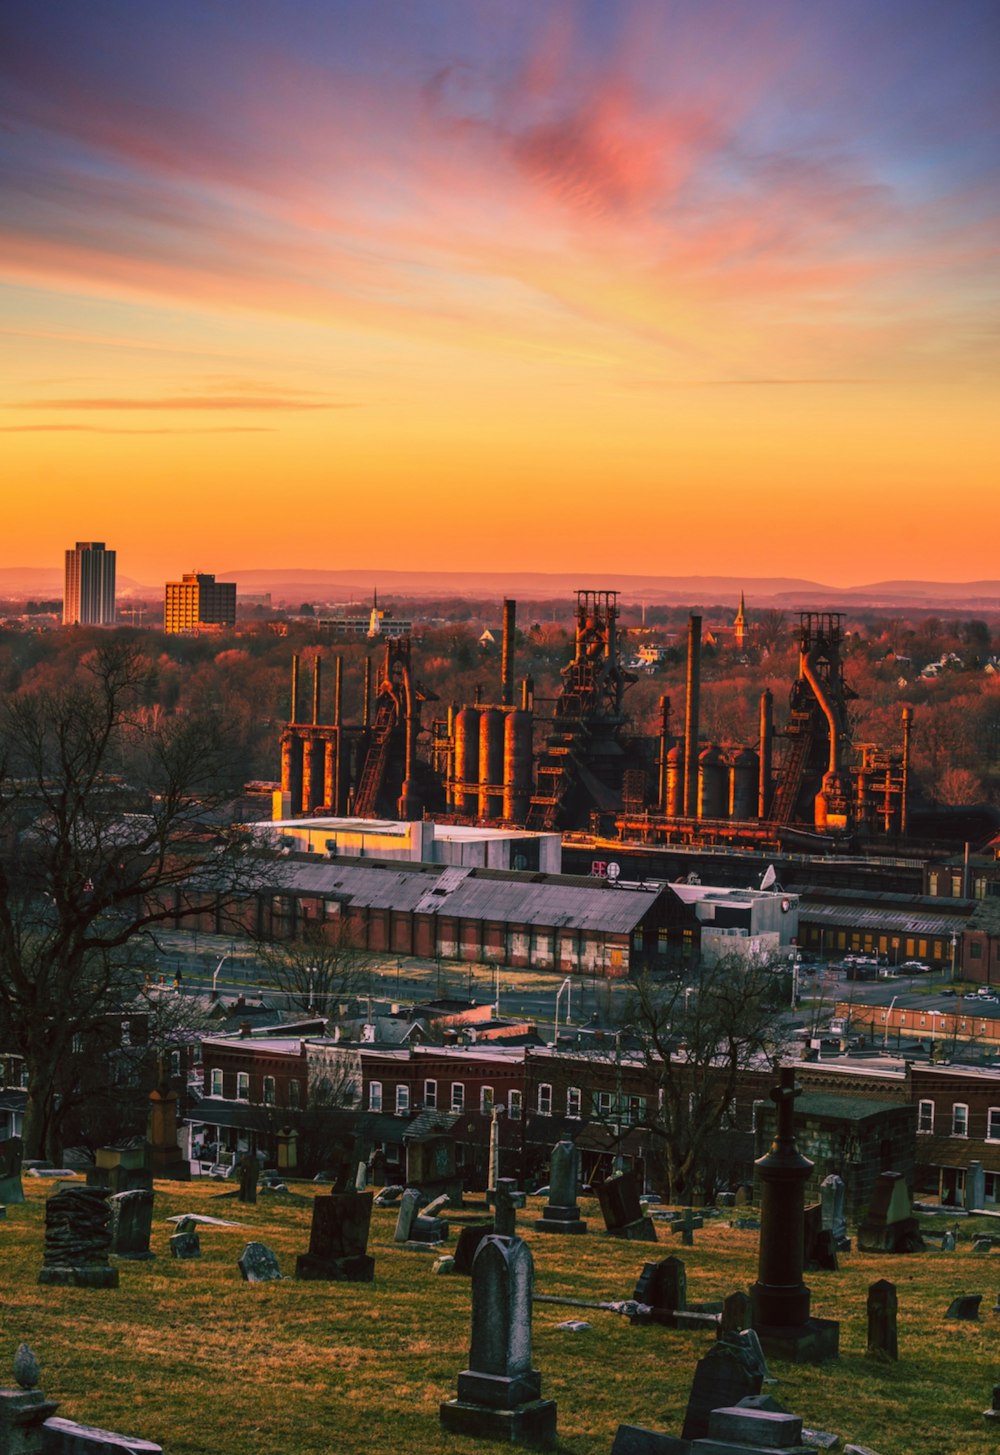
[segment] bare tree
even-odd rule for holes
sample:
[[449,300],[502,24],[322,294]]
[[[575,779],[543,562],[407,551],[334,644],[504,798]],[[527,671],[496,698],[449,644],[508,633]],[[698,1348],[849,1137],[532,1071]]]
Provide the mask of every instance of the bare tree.
[[27,1157],[59,1157],[62,1113],[74,1097],[74,1055],[140,985],[146,955],[155,926],[253,892],[260,884],[263,865],[244,835],[210,826],[211,813],[231,791],[227,737],[220,719],[211,715],[156,718],[143,711],[148,665],[134,644],[114,638],[91,653],[69,681],[19,692],[0,705],[0,1036],[7,1047],[24,1058],[28,1080],[24,1138]]
[[643,1059],[651,1087],[656,1086],[656,1103],[648,1104],[645,1125],[661,1149],[671,1201],[690,1200],[718,1159],[720,1139],[733,1125],[738,1092],[745,1073],[776,1066],[787,1040],[781,1018],[787,980],[764,959],[727,956],[692,973],[687,984],[643,979],[637,984],[629,1018],[638,1055]]
[[264,969],[264,973],[278,991],[287,996],[291,1005],[306,1013],[314,1013],[329,1017],[335,1017],[339,1003],[359,993],[367,981],[375,957],[358,947],[349,921],[341,915],[327,920],[310,920],[300,924],[293,938],[279,941],[261,940],[257,947],[257,956]]

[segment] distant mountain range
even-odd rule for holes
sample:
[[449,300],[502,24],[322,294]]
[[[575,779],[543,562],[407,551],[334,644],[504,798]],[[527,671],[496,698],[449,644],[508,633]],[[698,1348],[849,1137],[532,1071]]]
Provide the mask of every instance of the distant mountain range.
[[[384,570],[379,568],[340,570],[278,567],[216,571],[219,580],[236,580],[241,595],[270,594],[275,604],[368,602],[375,588],[385,602],[410,597],[501,599],[505,596],[535,600],[568,600],[581,588],[618,590],[622,601],[686,606],[737,604],[742,590],[752,607],[793,609],[832,606],[926,609],[1000,609],[1000,579],[959,583],[912,580],[894,580],[840,588],[802,578],[766,577],[632,575],[614,572],[488,572],[461,570],[447,572]],[[64,581],[60,569],[0,567],[0,596],[60,598]],[[154,599],[162,595],[163,583],[147,584],[119,575],[118,595]]]

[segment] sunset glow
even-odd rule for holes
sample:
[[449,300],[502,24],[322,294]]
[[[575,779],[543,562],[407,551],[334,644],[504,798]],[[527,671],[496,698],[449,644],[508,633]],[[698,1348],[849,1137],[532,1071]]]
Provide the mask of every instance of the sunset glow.
[[999,12],[991,0],[871,0],[540,4],[527,0],[229,0],[136,4],[131,0],[8,0],[0,15],[0,148],[6,153],[0,207],[0,410],[6,565],[51,565],[75,539],[107,539],[125,576],[154,583],[195,565],[223,573],[270,565],[447,569],[480,558],[484,569],[614,571],[806,575],[835,584],[917,577],[959,580],[998,577],[997,341]]

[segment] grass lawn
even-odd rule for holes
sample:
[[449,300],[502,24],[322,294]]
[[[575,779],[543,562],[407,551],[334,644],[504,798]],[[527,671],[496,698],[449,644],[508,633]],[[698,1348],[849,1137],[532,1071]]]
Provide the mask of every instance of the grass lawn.
[[[454,1396],[457,1374],[466,1364],[469,1340],[470,1281],[432,1274],[433,1255],[398,1251],[391,1242],[396,1213],[375,1209],[370,1249],[376,1259],[375,1284],[243,1283],[235,1263],[247,1240],[260,1240],[273,1248],[287,1276],[308,1244],[310,1207],[263,1197],[255,1207],[218,1199],[219,1183],[157,1183],[152,1245],[157,1258],[144,1263],[119,1260],[120,1288],[95,1290],[39,1286],[47,1182],[25,1177],[26,1204],[9,1207],[0,1228],[3,1334],[0,1357],[9,1372],[17,1342],[27,1340],[40,1361],[44,1394],[60,1402],[59,1415],[157,1441],[169,1455],[346,1455],[386,1447],[416,1455],[492,1448],[439,1431],[438,1403]],[[841,1320],[841,1358],[820,1369],[773,1363],[773,1395],[810,1425],[888,1455],[963,1455],[997,1448],[981,1417],[1000,1374],[1000,1320],[990,1313],[1000,1282],[1000,1254],[974,1255],[967,1240],[953,1253],[927,1252],[898,1258],[853,1253],[842,1257],[840,1272],[808,1274],[814,1314]],[[608,1455],[618,1422],[645,1424],[679,1434],[695,1362],[712,1341],[706,1334],[633,1327],[614,1314],[541,1304],[534,1307],[534,1363],[542,1374],[543,1396],[558,1401],[559,1450],[576,1455]],[[574,1239],[531,1233],[541,1203],[533,1199],[519,1218],[535,1256],[537,1293],[606,1300],[630,1297],[643,1261],[676,1252],[686,1263],[689,1302],[709,1301],[750,1284],[756,1275],[757,1235],[716,1220],[697,1233],[693,1249],[659,1225],[660,1248],[606,1238],[596,1203],[582,1204],[592,1232]],[[900,1361],[883,1367],[865,1358],[867,1287],[885,1277],[898,1287]],[[171,1259],[168,1217],[188,1210],[231,1219],[239,1228],[201,1227],[201,1260]],[[943,1311],[960,1292],[984,1294],[980,1323],[946,1323]],[[593,1329],[573,1335],[555,1326],[569,1317],[587,1319]]]

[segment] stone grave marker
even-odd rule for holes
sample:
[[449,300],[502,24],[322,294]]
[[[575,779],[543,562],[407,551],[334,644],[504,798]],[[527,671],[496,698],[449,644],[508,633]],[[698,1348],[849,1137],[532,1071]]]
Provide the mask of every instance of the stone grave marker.
[[943,1317],[950,1319],[964,1321],[978,1321],[982,1295],[966,1295],[955,1297]]
[[973,1243],[972,1252],[978,1255],[987,1255],[991,1253],[993,1249],[993,1240],[991,1236],[984,1236],[980,1237],[976,1237]]
[[393,1185],[384,1188],[374,1196],[375,1206],[382,1207],[396,1206],[400,1201],[405,1190],[402,1186]]
[[484,1238],[493,1234],[495,1230],[491,1221],[465,1225],[459,1232],[454,1253],[454,1273],[467,1276],[471,1276],[474,1257]]
[[645,1264],[635,1286],[633,1294],[634,1300],[651,1308],[679,1312],[687,1309],[686,1269],[683,1261],[676,1257],[672,1256],[658,1262]]
[[153,1178],[149,1163],[150,1159],[149,1143],[144,1140],[133,1145],[97,1148],[95,1156],[95,1165],[86,1172],[88,1185],[108,1187],[113,1194],[134,1190],[153,1191]]
[[194,1218],[184,1217],[177,1223],[177,1231],[170,1239],[171,1256],[175,1258],[185,1260],[201,1257],[200,1238]]
[[964,1195],[964,1207],[970,1212],[983,1209],[985,1205],[985,1170],[982,1162],[974,1160],[967,1165]]
[[709,1416],[712,1410],[733,1406],[746,1396],[760,1394],[763,1382],[763,1372],[753,1355],[729,1336],[724,1336],[697,1362],[682,1430],[682,1439],[696,1440],[707,1436]]
[[954,1233],[949,1230],[942,1235],[940,1246],[941,1252],[954,1252],[956,1248],[956,1241]]
[[863,1223],[858,1230],[857,1240],[859,1250],[870,1252],[909,1253],[924,1247],[917,1221],[912,1212],[912,1203],[905,1180],[900,1173],[890,1171],[881,1174],[876,1184],[871,1203]]
[[25,1199],[22,1182],[23,1145],[20,1137],[11,1137],[0,1142],[0,1204],[9,1205],[24,1203]]
[[517,1210],[525,1206],[525,1194],[516,1188],[516,1180],[509,1178],[499,1178],[494,1193],[494,1232],[499,1236],[516,1237],[516,1218]]
[[675,1232],[680,1231],[682,1235],[682,1245],[690,1247],[694,1245],[693,1232],[704,1227],[704,1220],[694,1214],[690,1206],[685,1209],[682,1217],[673,1221],[670,1231]]
[[38,1277],[39,1284],[56,1284],[98,1288],[118,1287],[119,1271],[110,1264],[111,1236],[107,1189],[80,1185],[62,1185],[46,1202],[44,1258]]
[[753,1312],[751,1299],[748,1293],[736,1290],[725,1298],[720,1321],[720,1333],[734,1333],[752,1327]]
[[155,1256],[149,1248],[154,1204],[154,1193],[150,1190],[136,1189],[111,1194],[109,1199],[111,1238],[111,1253],[116,1256],[132,1260],[148,1260]]
[[867,1339],[867,1355],[885,1361],[896,1361],[898,1357],[897,1316],[898,1306],[897,1291],[895,1285],[885,1280],[879,1280],[869,1287],[867,1299],[868,1332]]
[[614,1174],[605,1180],[593,1182],[593,1190],[598,1199],[604,1219],[607,1233],[611,1236],[640,1241],[658,1241],[652,1218],[642,1212],[635,1173],[630,1171]]
[[344,1192],[316,1196],[313,1203],[309,1250],[296,1258],[295,1279],[355,1282],[372,1282],[374,1275],[375,1259],[367,1252],[373,1201],[371,1192]]
[[991,1407],[983,1411],[984,1417],[987,1427],[995,1429],[1000,1428],[1000,1384],[994,1384],[992,1392],[992,1402]]
[[423,1196],[418,1188],[406,1188],[402,1197],[394,1237],[395,1243],[409,1247],[429,1248],[444,1241],[448,1234],[448,1224],[443,1218],[422,1216],[419,1211]]
[[838,1267],[836,1246],[831,1232],[823,1227],[821,1204],[815,1204],[805,1208],[803,1230],[804,1268],[810,1271],[822,1270],[836,1272]]
[[40,1372],[34,1354],[27,1344],[21,1343],[17,1348],[14,1359],[14,1376],[18,1387],[0,1389],[0,1448],[4,1455],[39,1455],[43,1448],[45,1424],[58,1407],[57,1402],[46,1399],[38,1387]]
[[457,1398],[440,1405],[441,1426],[448,1432],[545,1448],[556,1444],[556,1402],[541,1399],[541,1377],[531,1366],[531,1328],[533,1265],[530,1250],[522,1239],[492,1235],[484,1240],[475,1257],[472,1276],[472,1334],[468,1368],[458,1375]]
[[239,1184],[238,1193],[238,1199],[242,1204],[256,1205],[260,1166],[259,1161],[255,1153],[246,1153],[240,1160],[238,1167]]
[[718,1408],[709,1413],[707,1433],[710,1447],[731,1448],[738,1452],[749,1449],[778,1450],[787,1452],[804,1451],[810,1448],[803,1443],[803,1422],[801,1418],[787,1412],[738,1405],[730,1408]]
[[550,1163],[549,1199],[540,1218],[534,1224],[535,1230],[559,1234],[584,1234],[587,1230],[586,1221],[580,1218],[577,1196],[580,1179],[580,1152],[571,1139],[564,1138],[552,1148]]
[[837,1251],[849,1252],[851,1246],[848,1234],[845,1212],[845,1184],[843,1178],[836,1174],[830,1174],[820,1184],[820,1193],[822,1213],[822,1227],[831,1234]]
[[268,1282],[278,1280],[282,1277],[276,1255],[268,1246],[256,1241],[251,1241],[245,1247],[237,1263],[244,1281],[251,1283]]
[[455,1266],[456,1260],[454,1256],[450,1255],[443,1255],[434,1260],[432,1267],[432,1272],[437,1275],[450,1275],[457,1271]]

